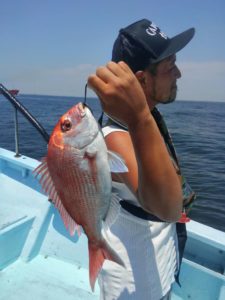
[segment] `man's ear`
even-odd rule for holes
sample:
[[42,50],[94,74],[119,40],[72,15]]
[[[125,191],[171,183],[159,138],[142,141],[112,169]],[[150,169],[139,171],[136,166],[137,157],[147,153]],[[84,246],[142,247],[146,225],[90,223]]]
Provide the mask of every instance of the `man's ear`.
[[135,74],[136,77],[140,83],[143,88],[144,88],[145,84],[145,75],[144,71],[137,71]]

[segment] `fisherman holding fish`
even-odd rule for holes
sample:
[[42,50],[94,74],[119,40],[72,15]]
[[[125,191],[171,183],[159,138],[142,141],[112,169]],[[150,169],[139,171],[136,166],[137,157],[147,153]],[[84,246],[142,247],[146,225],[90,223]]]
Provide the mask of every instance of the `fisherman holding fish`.
[[155,106],[160,103],[168,103],[175,100],[177,89],[176,81],[182,76],[176,65],[176,52],[180,51],[192,38],[195,32],[192,28],[170,39],[153,22],[143,19],[121,30],[114,44],[112,60],[104,67],[98,68],[95,74],[88,77],[88,84],[98,95],[105,113],[108,117],[108,121],[102,132],[88,107],[79,102],[60,118],[53,131],[49,140],[47,156],[35,170],[43,189],[58,210],[66,227],[72,236],[76,231],[80,234],[80,225],[88,238],[89,261],[89,277],[92,291],[98,276],[102,300],[125,300],[129,299],[142,300],[152,300],[169,299],[172,285],[176,279],[179,284],[179,269],[186,239],[185,223],[189,220],[185,213],[195,198],[194,193],[181,173],[175,150],[164,120]]
[[112,60],[105,66],[97,68],[96,73],[90,76],[88,80],[88,86],[93,89],[101,101],[102,107],[108,118],[107,125],[102,129],[108,149],[118,154],[125,162],[129,172],[120,173],[112,172],[112,178],[115,183],[113,188],[119,195],[112,198],[110,206],[104,222],[104,238],[122,261],[124,265],[106,259],[99,274],[99,282],[102,300],[120,299],[151,300],[169,299],[171,294],[171,287],[178,275],[185,242],[185,222],[188,221],[183,209],[185,205],[193,200],[194,194],[190,187],[181,175],[179,164],[172,142],[164,121],[156,107],[159,103],[166,104],[174,101],[177,93],[177,79],[181,78],[181,73],[176,64],[176,53],[188,44],[194,35],[194,28],[189,29],[172,38],[167,37],[153,22],[143,19],[121,29],[113,47]]

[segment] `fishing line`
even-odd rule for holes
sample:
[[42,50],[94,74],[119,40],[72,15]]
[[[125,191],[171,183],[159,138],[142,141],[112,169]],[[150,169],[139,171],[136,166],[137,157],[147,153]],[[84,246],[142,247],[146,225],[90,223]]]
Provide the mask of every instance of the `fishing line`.
[[87,102],[87,90],[88,86],[86,82],[84,93],[84,98],[83,105],[86,106],[88,105],[86,104]]
[[84,100],[82,104],[83,104],[83,106],[88,108],[91,112],[93,115],[93,110],[91,108],[87,103],[87,93],[88,85],[86,82],[84,93]]
[[[87,105],[87,93],[88,85],[86,82],[84,93],[84,97],[83,106],[85,106],[89,108],[92,114],[93,114],[93,111],[89,105]],[[101,113],[101,114],[98,120],[98,122],[100,126],[101,127],[102,127],[104,114],[103,109]]]

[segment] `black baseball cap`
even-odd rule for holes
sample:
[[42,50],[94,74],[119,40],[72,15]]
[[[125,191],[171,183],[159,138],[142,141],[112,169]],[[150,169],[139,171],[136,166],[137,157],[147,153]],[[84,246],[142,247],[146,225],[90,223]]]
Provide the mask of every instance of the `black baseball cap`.
[[[137,71],[142,65],[156,63],[176,53],[187,45],[194,35],[196,29],[191,28],[177,35],[172,38],[170,38],[165,34],[152,22],[146,19],[142,19],[120,30],[118,37],[115,42],[113,47],[112,56],[112,60],[116,62],[122,60],[128,63],[131,68],[133,67],[133,71]],[[127,49],[127,45],[132,45],[130,46]]]

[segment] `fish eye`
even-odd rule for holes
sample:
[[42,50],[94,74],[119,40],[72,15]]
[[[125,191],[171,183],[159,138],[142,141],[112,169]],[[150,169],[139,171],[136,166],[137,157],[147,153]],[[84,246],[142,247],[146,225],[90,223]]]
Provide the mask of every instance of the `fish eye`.
[[64,132],[68,131],[72,128],[72,124],[70,120],[69,119],[65,119],[61,124],[61,130]]

